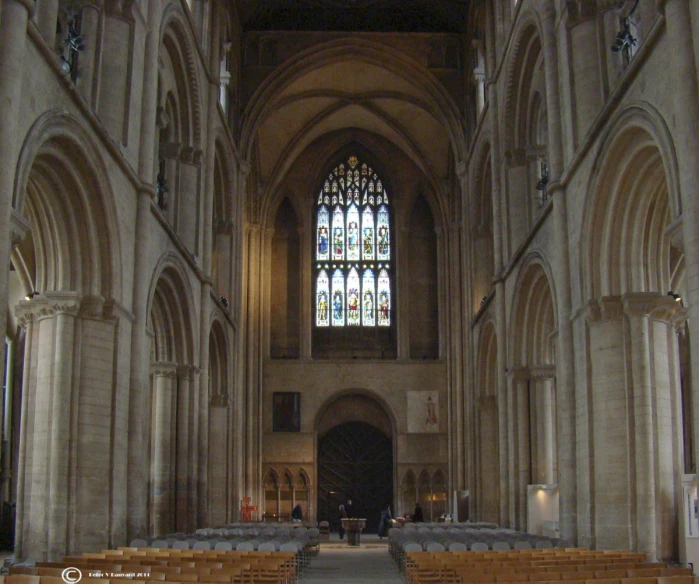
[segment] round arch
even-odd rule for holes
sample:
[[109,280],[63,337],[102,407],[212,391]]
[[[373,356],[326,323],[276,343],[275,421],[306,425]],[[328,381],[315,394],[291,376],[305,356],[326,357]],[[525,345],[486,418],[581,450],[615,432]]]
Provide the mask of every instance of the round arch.
[[[681,214],[677,160],[670,132],[662,116],[648,103],[637,103],[627,107],[614,118],[602,140],[603,146],[595,160],[588,184],[580,250],[581,283],[584,297],[590,299],[627,292],[647,291],[665,293],[669,285],[670,268],[667,262],[670,254],[671,238],[666,232],[667,225]],[[597,254],[594,262],[590,261],[591,254]]]

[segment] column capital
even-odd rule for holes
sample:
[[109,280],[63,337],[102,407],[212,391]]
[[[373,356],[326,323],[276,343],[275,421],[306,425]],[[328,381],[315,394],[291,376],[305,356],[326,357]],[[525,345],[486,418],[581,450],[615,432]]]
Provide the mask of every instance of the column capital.
[[514,381],[527,381],[531,378],[529,366],[518,366],[509,368],[506,372],[508,379],[512,379]]
[[556,373],[556,369],[555,365],[550,364],[546,365],[538,365],[530,367],[530,378],[533,380],[549,380],[554,378]]
[[76,317],[80,311],[82,302],[82,296],[76,292],[45,292],[45,297],[54,314],[61,313]]
[[155,377],[163,377],[173,379],[177,379],[177,364],[168,362],[155,362],[151,364],[151,375]]
[[596,323],[606,321],[621,321],[624,313],[622,300],[620,296],[606,296],[596,300],[589,301],[586,311],[585,317],[588,323]]
[[630,317],[648,317],[657,320],[670,321],[678,308],[679,303],[672,297],[667,295],[655,293],[628,293],[623,295],[624,313]]

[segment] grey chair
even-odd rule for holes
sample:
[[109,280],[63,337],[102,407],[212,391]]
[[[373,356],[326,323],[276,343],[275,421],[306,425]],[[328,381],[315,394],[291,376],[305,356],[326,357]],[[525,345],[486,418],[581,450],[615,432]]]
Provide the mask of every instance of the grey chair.
[[148,547],[148,542],[144,539],[137,538],[132,540],[131,541],[129,545],[130,547],[137,548],[143,548]]
[[553,547],[552,543],[548,540],[541,540],[536,543],[536,549],[550,549]]
[[508,551],[511,549],[509,543],[502,541],[498,541],[493,543],[492,548],[493,550]]
[[214,548],[217,551],[230,551],[234,548],[232,544],[229,540],[225,542],[217,542]]
[[194,550],[210,550],[211,546],[210,542],[206,541],[199,541],[193,545],[192,548]]
[[516,541],[514,545],[514,549],[517,550],[528,550],[532,549],[532,547],[529,541]]
[[457,551],[467,551],[467,548],[468,549],[466,544],[461,542],[452,542],[448,544],[448,551],[452,552]]
[[271,552],[277,551],[274,542],[264,542],[266,543],[261,543],[258,548],[258,551],[273,551]]
[[488,551],[489,547],[487,543],[478,541],[480,542],[475,542],[470,546],[471,551]]
[[167,541],[165,540],[159,539],[155,539],[150,545],[151,548],[160,549],[168,549],[169,545]]
[[187,550],[190,549],[190,545],[188,541],[184,540],[179,540],[172,543],[172,549],[183,549]]
[[236,550],[239,551],[254,551],[255,549],[253,544],[249,542],[241,542],[236,546]]
[[431,552],[441,552],[445,551],[445,549],[444,545],[438,542],[429,542],[426,548],[426,551]]

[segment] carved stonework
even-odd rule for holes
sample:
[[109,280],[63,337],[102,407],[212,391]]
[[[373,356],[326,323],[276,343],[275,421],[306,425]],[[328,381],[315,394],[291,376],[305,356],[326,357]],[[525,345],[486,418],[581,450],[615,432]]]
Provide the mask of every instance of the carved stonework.
[[555,365],[539,365],[535,366],[530,366],[530,378],[537,381],[540,380],[549,380],[555,378],[556,369]]
[[190,164],[196,166],[201,166],[203,159],[203,154],[202,150],[189,147],[184,147],[181,152],[181,161],[187,164]]
[[175,380],[177,377],[177,366],[175,363],[163,362],[156,362],[151,364],[151,370],[150,372],[153,377],[163,377]]
[[616,296],[608,296],[600,298],[599,302],[601,321],[621,321],[623,316],[623,305],[620,297]]
[[89,296],[84,298],[81,305],[80,316],[85,318],[94,319],[104,319],[104,309],[105,301],[104,297],[98,296]]
[[518,367],[512,367],[507,370],[507,375],[508,379],[515,381],[528,381],[530,378],[530,371],[529,367],[525,366],[520,366]]
[[629,293],[624,295],[623,300],[625,313],[631,317],[647,317],[666,322],[670,322],[678,308],[680,308],[679,304],[673,297],[666,295],[654,293]]
[[77,317],[80,311],[82,300],[82,296],[75,292],[48,292],[44,295],[51,308],[53,314],[62,313]]

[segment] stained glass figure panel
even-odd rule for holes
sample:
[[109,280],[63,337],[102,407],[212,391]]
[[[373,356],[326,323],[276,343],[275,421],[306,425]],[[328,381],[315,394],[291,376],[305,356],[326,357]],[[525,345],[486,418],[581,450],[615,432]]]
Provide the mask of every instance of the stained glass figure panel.
[[329,210],[324,204],[318,209],[317,228],[317,261],[328,260],[330,251],[329,242],[330,225],[329,224]]
[[344,260],[344,214],[342,209],[339,205],[334,208],[332,225],[333,233],[333,244],[332,260]]
[[332,326],[344,326],[345,322],[344,316],[345,280],[344,274],[340,269],[336,269],[333,274],[332,283]]
[[378,210],[377,233],[377,260],[390,260],[390,236],[389,215],[387,205],[381,205]]
[[362,310],[362,324],[365,326],[376,326],[375,294],[375,277],[373,271],[369,269],[364,271],[362,282]]
[[362,216],[362,247],[363,251],[362,256],[364,260],[375,260],[374,225],[374,214],[370,207],[367,205],[364,209]]
[[329,310],[330,291],[328,273],[322,268],[317,277],[316,294],[316,326],[326,327],[330,325]]
[[390,278],[387,270],[382,269],[378,278],[378,326],[390,326],[391,295],[390,288]]
[[360,326],[360,282],[359,275],[356,269],[352,268],[349,273],[347,279],[347,324],[350,326]]
[[355,261],[360,259],[359,232],[359,213],[357,205],[353,204],[348,208],[347,215],[347,259],[350,261]]

